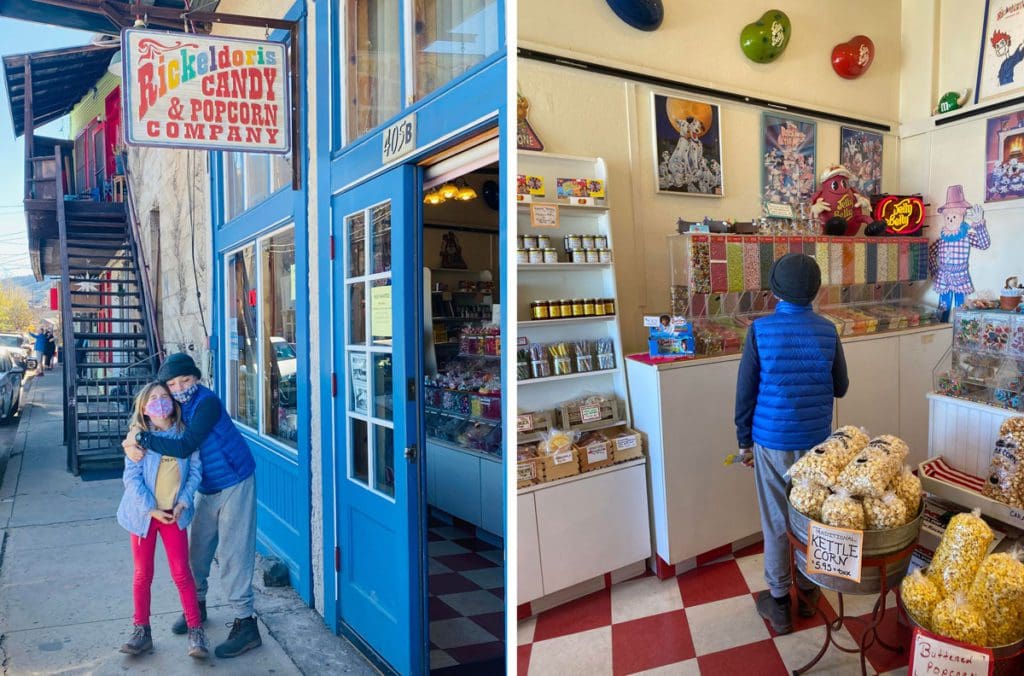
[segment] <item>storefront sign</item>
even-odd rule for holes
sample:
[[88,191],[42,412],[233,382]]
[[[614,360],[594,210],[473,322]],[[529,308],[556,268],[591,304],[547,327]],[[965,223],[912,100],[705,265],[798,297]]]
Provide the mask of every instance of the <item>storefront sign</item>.
[[283,43],[134,29],[128,29],[122,35],[124,118],[125,139],[129,145],[175,147],[274,153],[285,153],[290,150],[291,128],[288,61]]
[[912,640],[912,649],[908,671],[909,676],[935,676],[946,675],[969,676],[989,676],[993,673],[994,665],[992,652],[986,649],[974,647],[915,628]]
[[809,527],[806,566],[807,572],[811,574],[821,574],[848,579],[859,583],[861,578],[863,554],[863,531],[831,527],[811,520]]
[[391,286],[378,286],[371,289],[371,329],[375,338],[392,338],[392,299]]
[[416,114],[410,114],[384,130],[382,137],[382,163],[387,164],[404,156],[413,151],[416,145]]
[[900,235],[912,235],[920,232],[923,225],[925,214],[925,207],[921,198],[916,196],[907,196],[887,195],[876,204],[874,215],[876,220],[883,220],[886,224],[886,231],[891,234]]
[[559,228],[559,207],[556,205],[548,205],[533,203],[530,208],[531,222],[532,228]]

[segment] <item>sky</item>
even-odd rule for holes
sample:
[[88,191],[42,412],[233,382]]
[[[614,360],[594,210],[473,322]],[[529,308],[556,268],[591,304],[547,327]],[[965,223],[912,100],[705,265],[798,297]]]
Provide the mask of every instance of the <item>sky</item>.
[[[5,79],[0,78],[0,178],[0,241],[0,278],[31,274],[27,250],[26,224],[22,204],[24,196],[24,147],[22,138],[14,138],[10,106],[7,95]],[[32,23],[0,18],[0,56],[40,51],[87,44],[93,35],[85,32]],[[41,128],[39,134],[66,139],[68,133],[68,119],[64,118]]]

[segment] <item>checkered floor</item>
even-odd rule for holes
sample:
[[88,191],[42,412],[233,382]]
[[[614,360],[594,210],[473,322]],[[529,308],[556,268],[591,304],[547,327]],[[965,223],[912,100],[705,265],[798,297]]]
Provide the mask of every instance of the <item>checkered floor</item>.
[[[762,545],[758,544],[664,582],[651,574],[614,586],[518,623],[518,672],[520,676],[632,674],[713,675],[750,674],[760,676],[785,675],[807,663],[820,649],[826,633],[820,615],[808,620],[794,617],[794,633],[778,637],[757,614],[754,600],[757,592],[764,590]],[[868,673],[906,674],[907,653],[891,653],[876,645],[868,651]],[[831,648],[810,674],[860,674],[859,657]],[[889,644],[903,645],[910,632],[897,624],[895,608],[887,611],[880,634]],[[868,616],[877,597],[844,596],[845,615]],[[822,595],[822,610],[834,620],[839,597],[829,591]],[[854,622],[851,630],[842,629],[839,640],[846,646],[853,646],[861,631]],[[888,595],[887,606],[895,605],[894,595]]]
[[432,670],[500,658],[504,655],[504,573],[501,548],[477,538],[472,529],[432,518],[428,534],[429,566],[430,661]]

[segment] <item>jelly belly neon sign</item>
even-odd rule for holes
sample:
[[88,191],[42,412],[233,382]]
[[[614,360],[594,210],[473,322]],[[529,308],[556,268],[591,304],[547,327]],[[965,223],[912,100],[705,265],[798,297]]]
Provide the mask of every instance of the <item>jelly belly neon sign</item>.
[[886,230],[889,234],[900,235],[911,235],[919,232],[923,226],[925,211],[924,203],[920,197],[888,195],[878,202],[875,208],[874,216],[876,220],[883,220],[886,224]]
[[286,49],[282,43],[132,29],[122,35],[124,118],[125,139],[130,145],[283,153],[290,151],[290,108]]

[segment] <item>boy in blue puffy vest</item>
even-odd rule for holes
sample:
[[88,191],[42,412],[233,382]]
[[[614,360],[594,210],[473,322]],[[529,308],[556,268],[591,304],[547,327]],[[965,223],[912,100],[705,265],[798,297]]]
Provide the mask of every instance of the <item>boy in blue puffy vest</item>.
[[[751,458],[744,463],[754,468],[764,541],[764,568],[768,589],[757,596],[757,610],[779,635],[792,632],[790,589],[793,582],[787,536],[787,471],[805,452],[825,440],[831,431],[834,398],[845,396],[849,383],[843,349],[834,325],[810,308],[821,285],[821,272],[813,257],[795,253],[780,257],[771,268],[770,288],[779,301],[774,314],[754,321],[748,333],[739,368],[735,409],[738,447]],[[795,581],[809,600],[800,599],[798,611],[802,617],[813,617],[819,598],[818,588],[800,574]]]

